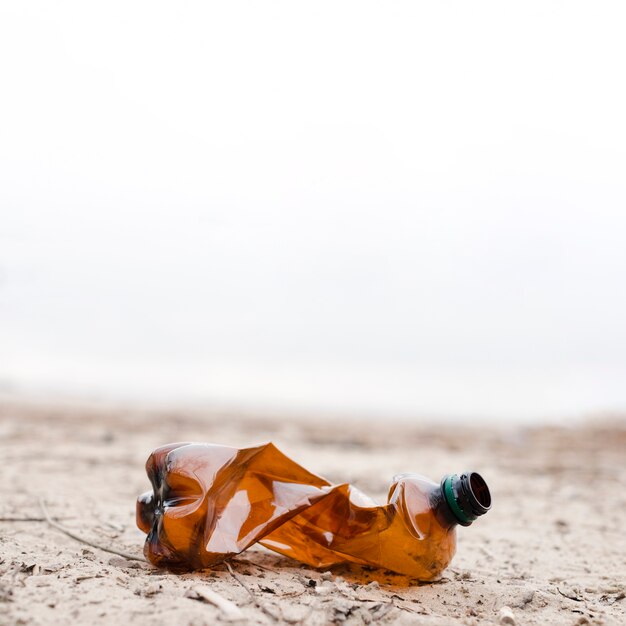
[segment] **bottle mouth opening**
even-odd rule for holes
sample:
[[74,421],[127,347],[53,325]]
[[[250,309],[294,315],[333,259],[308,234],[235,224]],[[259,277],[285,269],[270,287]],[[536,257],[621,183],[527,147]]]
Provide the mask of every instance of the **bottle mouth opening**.
[[458,523],[464,526],[468,526],[479,517],[490,511],[492,501],[489,489],[481,475],[475,472],[465,472],[459,475],[447,475],[442,481],[442,491],[445,499]]
[[470,490],[475,499],[480,506],[485,509],[485,512],[491,508],[491,495],[488,487],[481,475],[475,472],[468,473]]

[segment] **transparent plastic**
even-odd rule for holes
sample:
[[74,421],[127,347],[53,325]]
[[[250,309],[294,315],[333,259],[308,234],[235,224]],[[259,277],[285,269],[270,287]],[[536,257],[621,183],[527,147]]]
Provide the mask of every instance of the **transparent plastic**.
[[333,485],[289,459],[271,443],[244,449],[212,444],[178,443],[158,448],[149,457],[146,467],[153,489],[139,497],[137,503],[137,524],[147,535],[144,551],[147,558],[157,566],[186,570],[208,568],[242,552],[257,542],[269,549],[317,568],[323,568],[342,563],[353,563],[387,569],[422,580],[434,579],[450,563],[456,548],[456,525],[444,500],[441,486],[418,474],[404,474],[396,477],[390,487],[387,504],[379,505],[350,484]]

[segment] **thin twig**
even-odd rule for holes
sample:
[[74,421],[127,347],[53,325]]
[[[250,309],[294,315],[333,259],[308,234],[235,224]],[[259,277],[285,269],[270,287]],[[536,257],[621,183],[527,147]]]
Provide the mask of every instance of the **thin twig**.
[[277,570],[257,563],[244,558],[238,556],[237,558],[233,557],[229,560],[234,563],[239,563],[251,566],[276,574]]
[[479,546],[479,548],[484,555],[490,560],[495,560],[495,555],[484,546]]
[[46,520],[49,525],[77,541],[103,551],[118,555],[130,560],[145,562],[145,558],[141,557],[88,540],[68,529],[51,518],[46,506],[43,498],[39,498],[39,504]]
[[246,590],[251,597],[254,604],[258,608],[275,621],[279,621],[281,619],[271,611],[263,604],[259,602],[256,596],[241,577],[235,573],[232,567],[228,561],[224,561],[224,565],[225,564],[230,574],[235,580],[239,584]]
[[220,609],[225,616],[232,620],[243,620],[245,617],[240,608],[235,604],[208,587],[198,588],[200,587],[192,587],[185,592],[185,597],[209,603]]
[[560,590],[558,586],[556,588],[559,594],[564,597],[573,601],[579,602],[583,602],[583,598],[576,596],[572,596],[564,593]]
[[382,608],[374,613],[370,609],[370,613],[372,616],[372,620],[377,621],[382,618],[390,612],[393,608],[397,608],[396,607],[392,599],[389,603],[381,603]]

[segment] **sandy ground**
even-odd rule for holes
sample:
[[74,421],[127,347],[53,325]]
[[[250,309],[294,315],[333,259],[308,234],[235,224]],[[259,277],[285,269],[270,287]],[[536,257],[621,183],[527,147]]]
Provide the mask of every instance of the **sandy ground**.
[[[207,412],[146,411],[72,406],[56,407],[4,401],[0,404],[0,624],[136,624],[197,626],[222,623],[357,624],[626,624],[626,542],[623,529],[626,517],[626,422],[596,421],[577,428],[511,428],[495,431],[489,428],[380,424],[255,418]],[[90,547],[66,536],[43,521],[38,499],[44,497],[51,515],[84,537],[140,556],[144,537],[134,524],[134,499],[149,486],[142,466],[151,449],[161,444],[184,439],[246,445],[271,440],[306,467],[336,482],[349,481],[383,502],[393,473],[415,470],[438,479],[446,473],[475,468],[487,478],[494,500],[493,510],[469,528],[460,528],[457,556],[439,582],[422,585],[385,572],[341,568],[328,572],[316,571],[262,549],[250,549],[234,566],[239,582],[222,566],[212,571],[179,576]],[[211,603],[212,591],[236,605],[222,610]]]

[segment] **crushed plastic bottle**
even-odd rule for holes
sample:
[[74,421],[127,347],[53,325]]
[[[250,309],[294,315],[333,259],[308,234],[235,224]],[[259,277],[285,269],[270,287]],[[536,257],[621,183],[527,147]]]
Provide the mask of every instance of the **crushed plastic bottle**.
[[350,484],[333,485],[295,463],[270,443],[243,449],[211,444],[177,443],[158,448],[149,457],[145,466],[153,488],[137,499],[137,524],[147,535],[143,553],[154,565],[176,569],[190,570],[211,567],[245,550],[257,542],[269,549],[317,568],[323,568],[342,563],[353,563],[386,569],[422,580],[434,579],[448,566],[456,550],[456,524],[467,526],[490,509],[491,499],[488,487],[480,475],[472,472],[446,476],[439,485],[418,474],[397,475],[390,487],[387,504],[379,505]]

